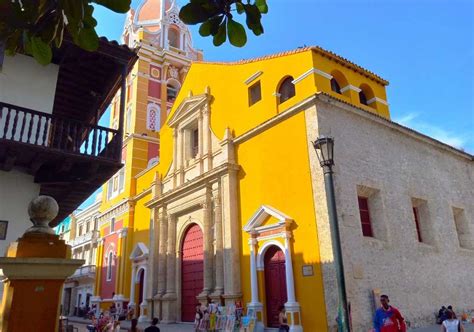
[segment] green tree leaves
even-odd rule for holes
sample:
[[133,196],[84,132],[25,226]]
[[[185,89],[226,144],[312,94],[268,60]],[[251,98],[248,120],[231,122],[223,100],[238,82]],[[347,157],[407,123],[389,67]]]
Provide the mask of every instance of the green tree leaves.
[[212,36],[214,46],[220,46],[225,42],[228,36],[231,44],[237,47],[241,47],[245,45],[247,41],[247,35],[244,26],[234,19],[233,14],[245,14],[247,28],[257,35],[263,34],[264,30],[261,22],[262,14],[268,13],[268,6],[266,0],[243,0],[226,0],[189,0],[189,3],[182,8],[179,15],[181,20],[186,24],[193,25],[201,23],[199,30],[200,35],[205,37]]
[[5,43],[5,52],[12,55],[18,52],[24,52],[31,55],[40,63],[46,65],[52,61],[52,47],[61,47],[65,31],[69,33],[75,44],[88,51],[95,51],[99,45],[99,38],[95,30],[97,22],[93,16],[94,8],[91,3],[97,4],[119,13],[126,13],[130,8],[131,0],[53,0],[19,1],[0,0],[0,42]]

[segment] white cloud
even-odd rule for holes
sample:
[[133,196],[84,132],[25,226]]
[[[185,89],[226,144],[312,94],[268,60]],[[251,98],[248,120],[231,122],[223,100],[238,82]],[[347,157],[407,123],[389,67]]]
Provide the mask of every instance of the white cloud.
[[467,134],[455,133],[440,127],[422,121],[417,119],[420,114],[413,112],[400,116],[399,118],[395,118],[394,121],[404,126],[411,128],[435,139],[459,149],[465,149],[468,142]]

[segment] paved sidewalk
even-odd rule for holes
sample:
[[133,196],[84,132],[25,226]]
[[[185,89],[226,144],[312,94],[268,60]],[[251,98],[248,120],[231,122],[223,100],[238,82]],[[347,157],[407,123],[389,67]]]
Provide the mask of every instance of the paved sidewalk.
[[[439,332],[442,330],[441,329],[440,325],[431,325],[433,326],[418,328],[408,330],[411,332]],[[474,332],[474,324],[470,323],[465,323],[463,324],[465,332]]]

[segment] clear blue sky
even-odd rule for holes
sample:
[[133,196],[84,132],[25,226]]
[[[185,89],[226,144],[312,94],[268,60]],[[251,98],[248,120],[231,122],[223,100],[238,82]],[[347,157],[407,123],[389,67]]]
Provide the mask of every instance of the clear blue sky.
[[[259,56],[296,48],[305,45],[318,45],[335,52],[389,80],[388,97],[392,119],[447,143],[474,153],[474,1],[469,0],[272,0],[268,0],[269,12],[263,19],[265,34],[258,37],[251,35],[245,48],[236,48],[229,45],[214,47],[210,38],[199,37],[196,26],[192,28],[195,47],[203,49],[205,60],[231,61]],[[99,22],[98,33],[119,41],[125,16],[97,8],[96,13]],[[135,9],[141,0],[132,0],[132,5]],[[186,4],[187,0],[178,0],[179,5]]]
[[[393,120],[454,146],[474,154],[474,1],[468,0],[269,0],[269,12],[263,19],[265,34],[258,37],[249,34],[248,44],[243,48],[236,48],[226,44],[220,47],[214,47],[210,38],[199,37],[198,26],[192,27],[194,46],[204,51],[205,60],[229,61],[250,58],[296,48],[305,45],[319,45],[340,55],[376,73],[391,82],[388,88],[388,100]],[[125,17],[97,7],[95,14],[99,23],[97,33],[119,41]],[[141,0],[132,0],[132,5],[135,9]],[[184,5],[187,0],[178,0],[178,4]]]

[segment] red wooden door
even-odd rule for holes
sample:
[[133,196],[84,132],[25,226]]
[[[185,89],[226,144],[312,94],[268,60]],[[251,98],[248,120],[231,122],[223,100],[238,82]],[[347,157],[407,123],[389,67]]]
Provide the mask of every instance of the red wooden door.
[[186,232],[182,245],[181,284],[181,300],[181,320],[188,322],[194,321],[195,315],[195,308],[197,301],[196,296],[202,292],[203,286],[203,233],[198,225],[193,224]]
[[266,303],[267,325],[269,327],[279,327],[279,307],[283,305],[287,302],[286,277],[285,270],[285,256],[281,249],[276,246],[272,246],[266,251],[264,259]]

